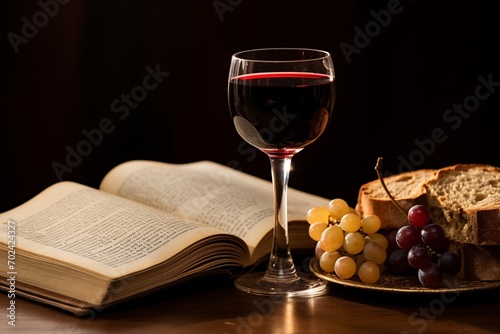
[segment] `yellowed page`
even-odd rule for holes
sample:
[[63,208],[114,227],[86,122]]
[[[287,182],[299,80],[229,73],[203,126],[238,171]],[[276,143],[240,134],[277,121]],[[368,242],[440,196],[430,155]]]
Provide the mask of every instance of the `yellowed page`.
[[[273,228],[274,220],[272,186],[271,182],[238,171],[223,165],[208,161],[204,161],[187,164],[172,164],[149,161],[131,161],[122,164],[110,171],[101,184],[100,189],[164,211],[171,212],[198,221],[242,238],[249,246],[252,251],[263,236]],[[300,220],[304,221],[308,210],[316,205],[328,206],[328,199],[288,188],[288,215],[289,221]]]

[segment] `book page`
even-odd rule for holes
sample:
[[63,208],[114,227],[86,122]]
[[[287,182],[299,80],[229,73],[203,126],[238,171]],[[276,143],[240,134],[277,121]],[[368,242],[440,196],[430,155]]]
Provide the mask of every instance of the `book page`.
[[[172,164],[149,161],[129,161],[118,166],[108,173],[101,184],[100,189],[138,202],[200,222],[235,235],[246,241],[252,251],[258,243],[274,226],[274,215],[272,185],[270,182],[213,162],[204,161],[187,164]],[[327,199],[288,188],[288,215],[289,221],[298,220],[305,221],[307,212],[312,206],[328,205]]]
[[[50,258],[57,258],[74,268],[83,268],[110,277],[116,277],[147,268],[169,258],[191,244],[208,236],[222,234],[217,230],[193,221],[186,220],[123,198],[72,182],[61,182],[50,187],[26,203],[10,211],[0,214],[1,230],[5,230],[7,220],[15,220],[16,224],[17,252]],[[28,271],[19,271],[18,279],[30,284],[29,277],[22,277]],[[7,244],[7,232],[2,231],[0,241]]]

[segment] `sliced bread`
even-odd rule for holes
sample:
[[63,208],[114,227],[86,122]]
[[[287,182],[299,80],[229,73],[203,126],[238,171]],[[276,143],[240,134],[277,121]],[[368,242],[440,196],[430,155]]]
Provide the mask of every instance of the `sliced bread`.
[[[355,209],[360,216],[375,214],[381,219],[383,229],[399,228],[409,223],[407,218],[396,206],[391,200],[384,189],[380,180],[377,179],[361,186],[358,195],[358,200]],[[420,170],[410,171],[387,177],[384,177],[384,182],[392,196],[406,213],[413,205],[426,203],[426,198],[424,185],[433,175],[436,170],[430,169],[422,169]]]
[[428,206],[431,211],[433,221],[443,226],[450,240],[478,245],[500,245],[500,168],[488,165],[478,164],[460,164],[440,169],[424,184]]
[[461,266],[461,270],[457,277],[465,280],[478,281],[496,281],[500,280],[500,246],[481,246],[465,243],[452,242],[450,245],[450,250],[460,256],[462,262]]

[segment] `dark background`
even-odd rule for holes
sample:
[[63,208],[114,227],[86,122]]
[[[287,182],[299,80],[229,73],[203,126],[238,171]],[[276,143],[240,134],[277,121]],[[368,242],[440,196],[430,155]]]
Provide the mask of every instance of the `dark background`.
[[[328,1],[242,0],[145,1],[67,0],[17,1],[9,0],[2,3],[0,18],[1,29],[0,118],[0,212],[19,205],[60,179],[76,181],[96,187],[106,172],[119,163],[134,159],[148,159],[174,163],[183,163],[206,159],[228,165],[270,180],[269,162],[266,156],[245,144],[237,134],[229,116],[226,93],[228,71],[231,54],[244,49],[267,47],[307,47],[327,50],[332,53],[337,77],[337,98],[332,121],[323,137],[294,157],[290,186],[329,198],[342,197],[353,205],[360,185],[377,177],[374,168],[377,157],[383,156],[387,173],[419,168],[437,168],[459,163],[485,163],[500,166],[498,121],[500,86],[489,87],[495,90],[456,123],[443,118],[454,104],[473,103],[480,77],[500,83],[499,57],[500,25],[494,1],[401,1],[384,27],[374,19],[396,1]],[[114,128],[91,147],[89,153],[58,177],[53,164],[66,165],[67,149],[75,149],[86,139],[83,131],[96,130],[103,119],[109,119]],[[136,105],[118,113],[111,103],[141,85],[148,67],[170,73]],[[14,35],[23,38],[23,26],[38,21],[37,31],[17,45],[11,41]],[[443,129],[445,140],[431,140],[435,128]],[[342,48],[357,46],[357,50],[347,57]],[[372,29],[368,40],[360,35],[367,27]],[[44,17],[42,4],[53,4]],[[219,14],[214,5],[219,4]]]

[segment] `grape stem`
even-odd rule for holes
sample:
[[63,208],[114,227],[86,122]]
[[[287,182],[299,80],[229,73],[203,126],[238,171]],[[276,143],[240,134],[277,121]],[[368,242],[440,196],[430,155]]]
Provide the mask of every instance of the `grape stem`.
[[382,185],[387,194],[391,200],[405,217],[405,218],[409,217],[407,215],[402,208],[397,202],[392,195],[388,189],[384,181],[382,174],[382,168],[383,158],[379,157],[375,166],[375,170]]

